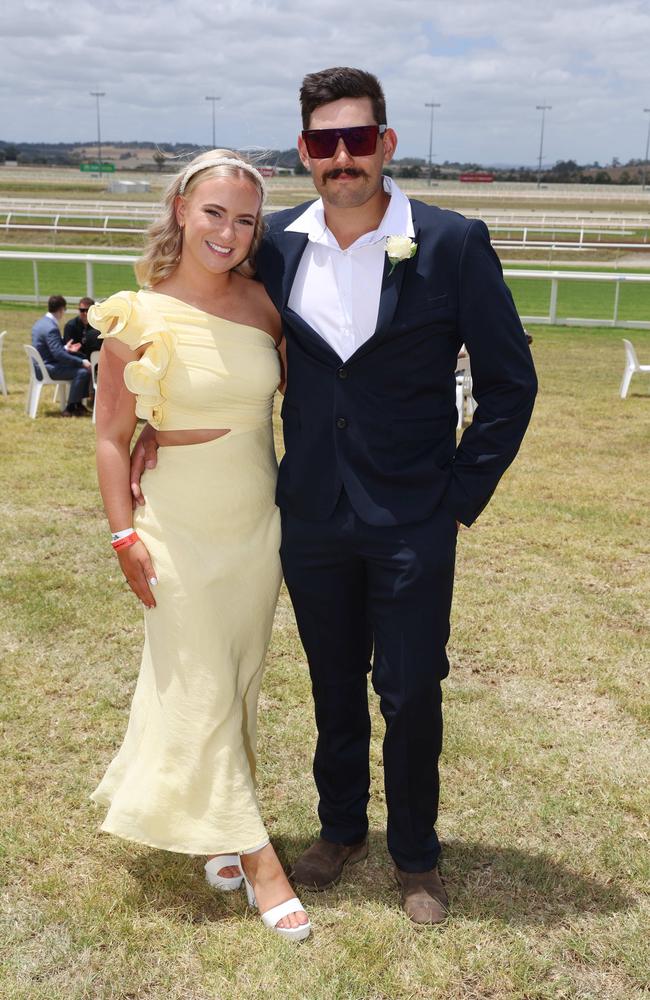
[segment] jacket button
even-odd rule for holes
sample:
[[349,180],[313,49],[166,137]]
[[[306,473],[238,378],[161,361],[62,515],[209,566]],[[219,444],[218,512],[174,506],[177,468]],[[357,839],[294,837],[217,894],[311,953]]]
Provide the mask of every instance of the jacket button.
[[342,417],[338,417],[336,421],[336,425],[338,429],[343,429],[347,427],[347,422],[346,418]]
[[344,367],[340,367],[337,372],[338,378],[342,379],[346,379],[348,377],[348,373],[346,369]]

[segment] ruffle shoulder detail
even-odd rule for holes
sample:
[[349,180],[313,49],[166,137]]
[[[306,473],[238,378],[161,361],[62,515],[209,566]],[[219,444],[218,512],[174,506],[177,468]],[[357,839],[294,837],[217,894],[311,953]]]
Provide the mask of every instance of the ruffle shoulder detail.
[[127,364],[124,371],[124,380],[127,387],[136,397],[136,415],[158,428],[162,423],[165,401],[162,384],[174,349],[174,338],[166,322],[156,311],[145,305],[136,292],[122,291],[91,307],[89,314],[89,323],[100,332],[103,339],[116,338],[127,345],[133,352],[145,346],[145,351],[140,358]]

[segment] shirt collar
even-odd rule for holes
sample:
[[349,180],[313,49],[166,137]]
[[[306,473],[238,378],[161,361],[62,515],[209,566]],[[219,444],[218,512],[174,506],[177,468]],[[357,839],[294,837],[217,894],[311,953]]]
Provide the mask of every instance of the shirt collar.
[[[404,235],[410,237],[415,236],[410,201],[390,177],[384,176],[383,181],[384,189],[390,196],[389,204],[377,230],[363,235],[351,246],[355,247],[373,244],[391,235]],[[322,199],[318,198],[296,219],[285,228],[285,232],[305,233],[310,241],[339,249],[337,241],[327,227]]]

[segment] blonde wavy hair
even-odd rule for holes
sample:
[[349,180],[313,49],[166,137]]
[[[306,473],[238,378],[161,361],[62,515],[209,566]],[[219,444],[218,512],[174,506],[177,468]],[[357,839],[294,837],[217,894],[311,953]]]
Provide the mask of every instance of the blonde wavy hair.
[[[163,198],[163,211],[160,217],[153,222],[147,231],[145,249],[142,257],[135,264],[135,272],[138,283],[143,287],[152,287],[170,275],[178,265],[182,246],[182,230],[176,218],[175,202],[180,193],[183,180],[188,169],[202,162],[221,157],[250,162],[240,154],[227,149],[215,149],[201,154],[185,164],[169,185]],[[236,165],[220,164],[196,172],[189,178],[182,195],[188,197],[199,183],[208,178],[228,176],[249,179],[260,193],[260,208],[256,217],[249,258],[234,269],[251,278],[255,272],[254,260],[262,239],[264,228],[262,209],[265,193],[263,182],[252,173]]]

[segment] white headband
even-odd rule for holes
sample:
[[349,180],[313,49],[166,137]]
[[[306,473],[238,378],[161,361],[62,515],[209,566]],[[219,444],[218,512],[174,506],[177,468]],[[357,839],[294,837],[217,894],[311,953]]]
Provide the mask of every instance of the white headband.
[[250,164],[237,158],[221,156],[199,162],[194,163],[189,166],[183,176],[179,190],[179,194],[183,195],[188,182],[193,175],[199,172],[216,166],[225,165],[229,165],[245,171],[252,175],[258,183],[262,192],[262,201],[264,201],[266,194],[264,180],[260,172]]

